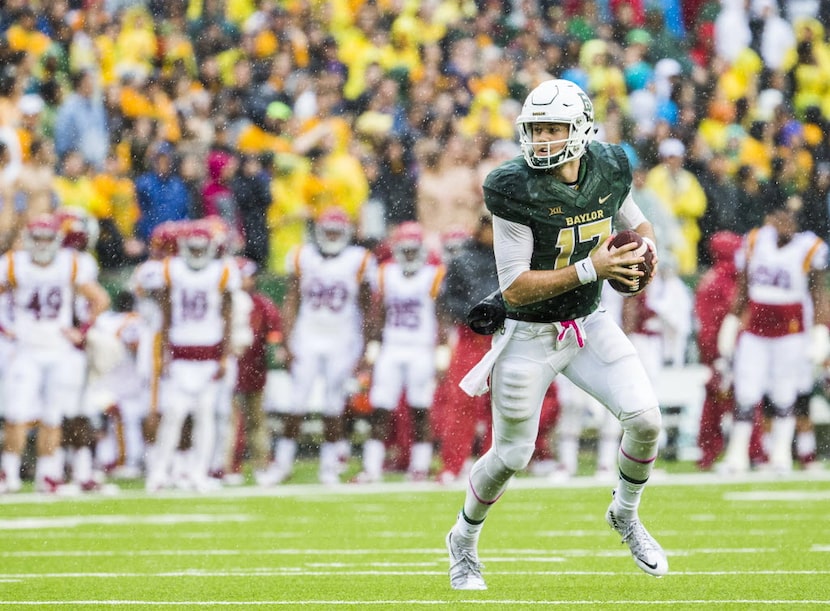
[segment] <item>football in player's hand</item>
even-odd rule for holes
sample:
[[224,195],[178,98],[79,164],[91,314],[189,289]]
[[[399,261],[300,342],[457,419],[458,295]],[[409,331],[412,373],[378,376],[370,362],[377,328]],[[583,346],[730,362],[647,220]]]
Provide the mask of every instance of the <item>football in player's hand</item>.
[[639,283],[634,286],[628,286],[619,281],[612,279],[607,280],[613,289],[626,296],[636,295],[644,289],[650,281],[654,263],[654,255],[646,243],[639,234],[632,230],[624,230],[616,234],[609,243],[609,249],[613,247],[620,247],[626,244],[633,242],[637,244],[637,248],[632,251],[632,253],[643,257],[644,261],[636,265],[632,265],[632,269],[637,269],[645,274],[642,276],[638,277]]

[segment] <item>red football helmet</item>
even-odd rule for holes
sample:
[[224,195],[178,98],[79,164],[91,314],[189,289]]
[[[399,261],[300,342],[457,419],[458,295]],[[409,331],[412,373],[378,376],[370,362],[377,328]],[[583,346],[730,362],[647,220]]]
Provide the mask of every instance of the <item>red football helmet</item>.
[[178,240],[184,228],[184,223],[180,221],[165,221],[155,226],[151,232],[149,244],[150,257],[154,259],[161,259],[168,256],[176,255],[178,251]]
[[71,207],[63,207],[56,210],[54,214],[60,224],[63,235],[63,246],[79,251],[85,251],[94,249],[99,233],[98,221],[83,209]]
[[33,261],[41,265],[46,265],[51,263],[61,246],[63,239],[60,223],[56,215],[46,213],[38,215],[28,222],[23,233],[23,246],[30,254]]
[[178,247],[180,255],[184,258],[187,264],[191,269],[198,270],[202,269],[207,266],[210,261],[216,258],[217,246],[215,237],[204,223],[195,222],[191,222],[183,229],[178,241]]
[[229,224],[221,217],[217,215],[212,215],[191,221],[194,225],[202,227],[209,231],[217,248],[217,254],[221,256],[227,253],[227,245],[231,230]]
[[343,209],[336,207],[331,207],[322,212],[315,222],[315,239],[320,250],[323,254],[332,256],[340,253],[350,243],[353,233],[353,226],[351,220]]
[[414,221],[407,221],[394,228],[391,236],[392,248],[395,259],[405,273],[413,273],[419,270],[425,262],[427,255],[427,251],[424,245],[424,234],[421,225]]
[[460,226],[452,226],[442,233],[441,238],[443,257],[447,260],[451,259],[460,253],[466,241],[471,238],[471,232]]

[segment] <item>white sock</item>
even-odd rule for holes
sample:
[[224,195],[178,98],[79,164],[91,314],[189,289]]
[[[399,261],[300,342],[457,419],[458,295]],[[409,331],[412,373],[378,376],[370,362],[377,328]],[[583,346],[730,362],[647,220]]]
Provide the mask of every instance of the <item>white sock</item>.
[[72,473],[73,481],[80,484],[86,483],[92,481],[92,453],[89,447],[76,448],[72,463]]
[[815,432],[811,430],[812,431],[805,431],[797,433],[796,438],[796,446],[798,458],[809,458],[815,455],[817,447]]
[[771,430],[772,446],[772,453],[770,456],[770,461],[773,466],[783,469],[788,470],[792,468],[792,445],[796,422],[794,416],[773,419]]
[[16,485],[21,482],[20,474],[21,466],[21,455],[10,452],[3,452],[0,458],[0,469],[5,475],[7,482],[10,482]]
[[46,464],[48,468],[46,475],[58,482],[63,482],[65,479],[65,469],[67,458],[67,452],[61,445],[53,451],[53,452],[50,456],[50,460],[47,460]]
[[627,480],[620,476],[617,486],[614,493],[614,502],[616,514],[622,517],[632,517],[637,515],[641,499],[646,483],[634,483]]
[[195,418],[192,435],[193,439],[192,454],[191,464],[195,478],[201,481],[208,477],[211,466],[211,461],[213,457],[216,440],[216,426],[215,417],[211,414],[206,414],[202,413]]
[[337,473],[338,471],[338,464],[339,460],[338,451],[338,442],[323,442],[320,447],[320,474]]
[[296,440],[287,438],[280,438],[276,444],[275,455],[275,462],[276,468],[286,473],[292,473],[297,451],[297,444]]
[[749,448],[753,425],[753,422],[737,421],[733,423],[728,445],[724,459],[725,463],[739,470],[747,470],[749,467]]
[[171,463],[171,476],[174,482],[182,479],[186,479],[189,475],[190,459],[189,461],[190,451],[188,450],[182,451],[178,450],[174,452]]
[[56,481],[62,481],[62,478],[57,478],[55,473],[57,460],[54,455],[46,455],[42,456],[38,456],[37,459],[35,471],[35,481],[42,481],[47,477]]
[[380,478],[382,476],[383,464],[385,457],[385,445],[382,441],[370,438],[364,442],[363,451],[363,469],[366,474],[372,477]]
[[346,438],[336,442],[337,448],[338,457],[343,463],[348,462],[351,456],[351,443]]
[[[576,474],[578,466],[578,459],[579,439],[576,437],[567,436],[565,437],[560,437],[558,445],[558,459],[562,469],[570,475]],[[616,455],[616,446],[614,449],[614,455]]]
[[419,442],[414,444],[411,449],[409,472],[415,474],[428,474],[432,460],[433,452],[433,447],[431,442]]
[[483,527],[483,521],[476,524],[469,523],[464,517],[463,512],[459,512],[455,526],[453,528],[453,539],[460,547],[475,548],[477,547],[481,531]]

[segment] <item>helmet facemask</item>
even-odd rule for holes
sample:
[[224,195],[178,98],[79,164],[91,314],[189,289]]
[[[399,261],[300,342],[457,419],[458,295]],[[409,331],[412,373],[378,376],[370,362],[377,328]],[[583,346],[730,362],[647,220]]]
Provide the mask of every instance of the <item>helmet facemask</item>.
[[215,259],[216,253],[216,246],[210,235],[207,232],[195,231],[181,239],[179,246],[179,251],[189,267],[194,270],[200,270],[205,268],[211,260]]
[[337,255],[350,243],[352,236],[352,226],[347,216],[339,210],[330,210],[323,214],[319,219],[315,225],[315,240],[321,253],[326,256],[333,256]]
[[416,241],[402,241],[394,245],[393,251],[395,259],[405,274],[413,274],[419,270],[423,265],[426,259],[426,254],[422,242]]
[[28,225],[23,237],[24,248],[29,252],[32,259],[37,265],[47,265],[52,262],[61,246],[63,235],[56,221],[47,219],[42,220],[38,219]]
[[395,260],[405,274],[410,275],[416,273],[425,263],[427,256],[427,252],[425,247],[423,230],[419,223],[412,221],[408,221],[396,226],[391,235],[392,250]]

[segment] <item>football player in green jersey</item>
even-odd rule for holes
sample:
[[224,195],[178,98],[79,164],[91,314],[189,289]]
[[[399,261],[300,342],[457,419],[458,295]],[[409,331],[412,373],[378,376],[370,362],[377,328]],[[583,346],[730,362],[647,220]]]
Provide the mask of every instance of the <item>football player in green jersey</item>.
[[611,249],[607,248],[613,229],[633,229],[644,238],[657,261],[653,229],[630,195],[632,176],[626,156],[620,146],[594,141],[593,106],[585,92],[572,82],[556,79],[543,82],[529,94],[516,121],[523,155],[503,163],[487,176],[484,183],[485,204],[493,216],[495,257],[507,318],[490,351],[460,384],[469,394],[480,394],[492,385],[493,445],[471,468],[464,505],[445,541],[449,550],[451,587],[464,590],[486,589],[477,552],[479,533],[489,510],[505,490],[512,476],[527,466],[533,453],[543,397],[549,385],[560,373],[603,403],[619,420],[624,431],[618,456],[619,480],[605,518],[630,549],[636,564],[646,573],[660,577],[668,572],[666,554],[637,518],[640,498],[657,454],[661,417],[655,392],[632,344],[607,312],[598,308],[603,279],[617,279],[632,287],[646,284],[631,266],[644,260],[634,252],[634,243]]

